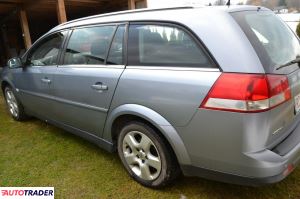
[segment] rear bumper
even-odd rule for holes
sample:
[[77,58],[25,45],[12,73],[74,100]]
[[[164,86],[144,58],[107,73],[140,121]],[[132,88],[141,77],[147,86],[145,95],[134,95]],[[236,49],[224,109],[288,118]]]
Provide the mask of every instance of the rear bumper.
[[[182,165],[181,168],[185,176],[195,176],[218,181],[229,183],[244,185],[257,186],[279,182],[285,178],[296,168],[300,161],[300,124],[298,124],[292,133],[284,140],[274,148],[271,150],[265,149],[265,150],[253,153],[245,153],[244,155],[250,159],[248,170],[253,174],[248,176],[239,174],[238,165],[231,173],[227,172],[223,172],[206,169],[198,167],[199,166]],[[237,166],[239,163],[237,161]],[[244,168],[241,168],[242,171]]]
[[[262,185],[275,183],[281,181],[287,177],[296,167],[299,164],[300,160],[299,155],[297,157],[288,159],[283,161],[281,164],[275,163],[274,162],[276,168],[271,168],[281,170],[278,174],[273,176],[257,177],[245,176],[241,176],[234,174],[220,172],[189,165],[181,165],[181,167],[182,171],[185,176],[194,176],[203,178],[211,180],[214,180],[227,183],[242,185],[253,186],[260,186]],[[253,169],[256,169],[258,173],[259,173],[269,168],[262,168],[264,167],[258,168],[259,167]],[[297,154],[299,154],[299,149],[297,149]]]
[[233,184],[249,186],[260,186],[268,184],[270,184],[278,182],[282,180],[286,177],[285,175],[281,174],[274,176],[265,177],[261,178],[256,178],[240,176],[232,174],[224,173],[201,168],[193,166],[182,165],[181,168],[185,176],[194,176],[216,181],[228,183]]

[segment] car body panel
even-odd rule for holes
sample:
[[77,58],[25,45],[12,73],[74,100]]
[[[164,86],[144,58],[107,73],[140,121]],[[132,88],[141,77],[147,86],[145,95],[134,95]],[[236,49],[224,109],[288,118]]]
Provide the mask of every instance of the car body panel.
[[197,70],[199,71],[191,70],[192,71],[173,70],[153,69],[145,67],[127,67],[121,78],[112,103],[111,110],[123,104],[139,104],[149,108],[157,112],[165,118],[168,118],[169,123],[173,126],[183,126],[187,125],[213,84],[219,76],[221,72],[212,72]]
[[177,132],[171,124],[162,116],[160,114],[149,108],[141,105],[135,104],[124,104],[114,108],[109,114],[107,120],[105,129],[102,138],[109,141],[113,143],[112,134],[113,123],[118,117],[126,115],[131,115],[139,117],[149,122],[157,128],[169,142],[173,149],[179,162],[183,164],[191,164],[191,162],[184,143],[182,141]]
[[[193,165],[201,165],[202,168],[211,168],[214,170],[226,173],[230,173],[242,176],[255,177],[273,176],[282,171],[282,167],[278,168],[275,164],[270,166],[277,168],[277,170],[268,169],[258,172],[256,168],[263,163],[248,157],[248,154],[257,153],[265,150],[268,158],[276,160],[281,160],[276,163],[282,165],[282,160],[279,155],[270,151],[274,146],[270,147],[266,147],[270,139],[274,139],[269,133],[269,124],[270,113],[266,112],[257,114],[230,113],[221,111],[216,111],[200,109],[196,114],[190,124],[186,127],[178,127],[175,129],[179,132],[186,132],[181,134],[184,143],[189,143],[187,149],[192,161]],[[288,135],[294,131],[295,125],[294,128],[289,130],[285,129],[277,135],[277,144],[283,140]],[[205,153],[199,154],[199,151],[205,151]],[[217,125],[211,121],[218,121]],[[299,123],[299,118],[294,123]],[[200,129],[197,131],[194,129]]]
[[37,111],[44,113],[45,117],[50,118],[54,116],[52,102],[49,98],[50,94],[50,88],[52,85],[51,83],[43,82],[43,79],[47,79],[50,81],[52,78],[53,72],[54,74],[56,70],[56,66],[46,66],[42,67],[30,67],[13,69],[13,73],[11,73],[15,88],[18,90],[18,94],[20,99],[26,110],[24,110],[33,113]]
[[[102,134],[107,114],[110,107],[111,101],[118,83],[120,77],[124,69],[124,66],[117,67],[115,66],[99,67],[59,66],[53,78],[53,82],[54,91],[53,95],[56,99],[55,103],[56,119],[68,125],[94,134],[98,136]],[[91,87],[100,82],[109,88],[106,90],[96,90]]]

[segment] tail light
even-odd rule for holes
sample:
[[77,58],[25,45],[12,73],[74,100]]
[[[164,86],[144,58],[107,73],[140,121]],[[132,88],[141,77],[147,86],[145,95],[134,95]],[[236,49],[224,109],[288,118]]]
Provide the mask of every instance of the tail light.
[[255,74],[222,73],[202,103],[200,108],[220,110],[238,112],[260,112],[268,110],[285,102],[291,99],[291,93],[289,84],[287,76],[283,75]]
[[283,173],[284,176],[288,176],[295,168],[293,164],[289,164],[286,168]]

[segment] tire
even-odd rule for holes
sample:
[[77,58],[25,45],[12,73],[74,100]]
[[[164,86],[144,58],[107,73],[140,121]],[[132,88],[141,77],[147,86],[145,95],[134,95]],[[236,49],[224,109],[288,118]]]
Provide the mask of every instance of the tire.
[[25,114],[24,108],[20,102],[15,95],[12,88],[10,86],[6,86],[4,90],[4,94],[6,102],[8,109],[9,112],[13,119],[17,121],[23,121],[29,117]]
[[152,128],[146,124],[141,122],[130,122],[123,127],[118,137],[118,153],[121,160],[124,166],[131,177],[141,184],[147,187],[156,188],[164,187],[176,179],[181,173],[176,159],[174,154],[171,149],[169,144]]

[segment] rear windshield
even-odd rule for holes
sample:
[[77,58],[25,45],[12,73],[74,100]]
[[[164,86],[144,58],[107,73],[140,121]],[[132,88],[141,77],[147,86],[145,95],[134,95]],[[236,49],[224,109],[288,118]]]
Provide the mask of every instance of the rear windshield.
[[262,63],[267,73],[287,73],[292,71],[298,68],[296,64],[283,68],[280,70],[276,70],[276,68],[293,60],[300,56],[300,47],[298,38],[294,34],[283,21],[273,13],[269,11],[247,11],[241,12],[232,13],[232,15],[237,22],[240,26],[248,38],[254,48]]

